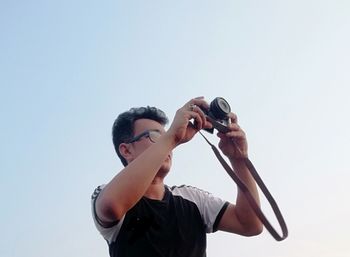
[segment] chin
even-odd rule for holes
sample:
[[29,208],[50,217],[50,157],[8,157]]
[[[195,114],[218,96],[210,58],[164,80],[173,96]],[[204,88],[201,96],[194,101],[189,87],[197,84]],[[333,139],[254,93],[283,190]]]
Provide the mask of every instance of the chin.
[[171,166],[171,161],[168,160],[164,163],[163,164],[159,170],[158,173],[159,176],[164,177],[169,173]]

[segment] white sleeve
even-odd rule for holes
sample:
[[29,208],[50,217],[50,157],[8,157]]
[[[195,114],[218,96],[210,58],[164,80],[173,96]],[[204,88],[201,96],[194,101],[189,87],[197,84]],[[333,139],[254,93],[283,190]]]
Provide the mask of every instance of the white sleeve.
[[204,223],[206,227],[206,232],[211,233],[216,231],[218,223],[222,216],[228,205],[228,202],[216,197],[210,193],[200,189],[190,186],[182,186],[178,187],[173,187],[171,188],[173,195],[177,195],[181,196],[186,199],[195,203],[200,213]]
[[117,222],[114,223],[109,226],[104,226],[98,217],[96,211],[96,205],[95,207],[96,200],[101,192],[105,185],[101,185],[103,186],[98,186],[94,191],[91,198],[91,209],[94,223],[97,229],[106,241],[110,244],[115,241],[118,234],[122,225],[124,220],[124,216],[123,215],[122,219]]

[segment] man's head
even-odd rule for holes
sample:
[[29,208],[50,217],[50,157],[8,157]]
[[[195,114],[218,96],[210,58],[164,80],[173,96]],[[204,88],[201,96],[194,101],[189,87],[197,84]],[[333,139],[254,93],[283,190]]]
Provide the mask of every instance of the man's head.
[[[141,126],[148,126],[143,122],[139,122],[145,119],[149,120],[150,126],[152,125],[157,126],[159,123],[162,127],[168,123],[168,119],[164,112],[154,107],[148,107],[131,108],[130,110],[120,114],[115,121],[112,128],[112,134],[113,142],[115,150],[125,167],[128,163],[119,149],[120,144],[124,143],[128,143],[136,136],[140,135],[140,133],[137,134],[135,130],[135,122],[138,121],[137,124],[138,125],[137,130],[143,129]],[[145,127],[145,129],[159,129],[150,127],[149,128]]]

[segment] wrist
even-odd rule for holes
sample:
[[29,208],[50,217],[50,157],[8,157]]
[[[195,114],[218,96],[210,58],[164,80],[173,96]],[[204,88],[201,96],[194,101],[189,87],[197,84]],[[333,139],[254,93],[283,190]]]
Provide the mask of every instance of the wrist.
[[164,133],[161,139],[161,140],[171,148],[171,150],[175,148],[178,144],[178,140],[176,140],[176,136],[171,133],[172,132],[166,131],[168,132]]
[[230,161],[235,171],[236,170],[240,170],[244,168],[246,168],[245,159],[248,157],[241,157],[237,158],[229,158]]

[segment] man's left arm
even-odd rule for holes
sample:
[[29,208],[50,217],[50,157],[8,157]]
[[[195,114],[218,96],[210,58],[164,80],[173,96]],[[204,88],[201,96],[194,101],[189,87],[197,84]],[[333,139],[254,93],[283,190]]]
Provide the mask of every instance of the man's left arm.
[[[255,181],[246,166],[244,159],[248,157],[248,147],[245,133],[240,127],[237,122],[237,116],[231,112],[229,115],[231,122],[227,127],[231,130],[226,133],[218,133],[218,137],[220,138],[219,146],[221,150],[229,159],[235,173],[245,184],[259,206],[260,205],[259,196]],[[247,236],[251,236],[259,234],[262,232],[263,226],[261,222],[255,213],[241,190],[238,187],[238,191],[236,200],[236,204],[230,203],[223,215],[218,225],[218,229],[221,230]]]
[[[263,225],[256,215],[243,193],[239,188],[238,190],[236,204],[230,203],[224,213],[218,225],[218,230],[220,230],[238,234],[245,236],[252,236],[257,235],[261,233],[263,229]],[[231,163],[236,173],[239,177],[246,185],[258,205],[260,205],[258,191],[255,182],[245,164],[243,160],[231,160]]]

